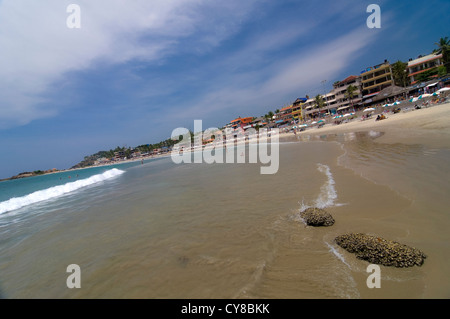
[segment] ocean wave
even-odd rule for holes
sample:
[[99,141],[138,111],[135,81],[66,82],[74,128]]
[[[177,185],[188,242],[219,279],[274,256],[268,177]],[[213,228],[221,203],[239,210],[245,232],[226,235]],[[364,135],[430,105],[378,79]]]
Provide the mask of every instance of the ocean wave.
[[334,254],[338,259],[351,269],[350,265],[347,263],[343,255],[338,252],[338,250],[327,242],[324,243],[328,246],[330,252]]
[[327,180],[322,187],[319,195],[315,202],[315,207],[322,208],[330,207],[334,205],[335,201],[337,198],[337,193],[335,187],[334,188],[335,183],[334,179],[329,167],[326,165],[318,164],[318,170],[323,173],[327,176]]
[[[313,204],[305,203],[304,199],[301,200],[299,212],[303,212],[309,208],[315,207],[323,209],[334,206],[342,206],[347,204],[334,203],[337,198],[337,192],[334,186],[335,182],[332,174],[329,167],[326,165],[318,163],[317,166],[318,170],[326,175],[327,179],[325,183],[321,186],[319,195],[316,199]],[[307,225],[303,218],[299,215],[295,217]]]
[[101,174],[94,175],[88,178],[52,187],[42,190],[40,190],[24,196],[10,199],[0,203],[0,214],[2,214],[33,204],[67,194],[84,187],[98,183],[106,180],[111,179],[124,173],[124,171],[114,168]]

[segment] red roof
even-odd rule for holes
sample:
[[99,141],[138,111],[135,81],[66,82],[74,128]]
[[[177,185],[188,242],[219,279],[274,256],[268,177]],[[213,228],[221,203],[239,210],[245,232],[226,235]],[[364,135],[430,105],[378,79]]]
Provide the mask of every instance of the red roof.
[[282,112],[287,110],[293,107],[292,106],[292,105],[285,107],[280,110],[280,112]]
[[247,117],[243,118],[238,118],[230,122],[231,123],[238,122],[236,121],[241,121],[245,123],[245,122],[250,121],[254,118],[251,117]]
[[353,75],[352,75],[350,76],[349,76],[345,79],[341,81],[340,82],[340,83],[344,83],[352,81],[356,79],[358,77]]

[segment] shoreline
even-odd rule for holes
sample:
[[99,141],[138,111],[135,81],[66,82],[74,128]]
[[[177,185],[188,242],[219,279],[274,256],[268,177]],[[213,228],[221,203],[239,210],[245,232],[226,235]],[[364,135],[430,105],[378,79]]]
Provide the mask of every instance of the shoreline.
[[[110,206],[84,204],[81,209],[70,202],[68,212],[76,212],[75,218],[68,218],[66,223],[56,223],[50,231],[42,231],[30,239],[28,251],[47,244],[55,233],[67,233],[47,255],[38,255],[43,260],[53,260],[53,255],[66,250],[66,241],[80,248],[77,260],[91,261],[91,253],[98,257],[98,268],[113,276],[120,271],[142,263],[141,252],[149,247],[146,240],[133,241],[137,236],[148,237],[149,229],[158,218],[148,218],[149,203],[163,216],[162,212],[174,212],[162,225],[169,225],[173,221],[174,228],[157,226],[165,237],[167,228],[205,237],[203,226],[210,214],[210,205],[202,195],[207,191],[224,197],[213,198],[211,203],[219,203],[223,208],[216,216],[225,216],[230,207],[236,203],[247,203],[245,215],[238,210],[226,219],[211,219],[208,245],[198,245],[197,236],[189,236],[194,240],[185,242],[185,236],[177,234],[167,240],[161,240],[160,251],[167,251],[167,245],[173,247],[173,254],[165,255],[168,267],[161,268],[168,277],[182,273],[178,279],[186,278],[179,269],[180,263],[190,271],[195,267],[205,267],[191,274],[201,279],[206,269],[216,266],[223,270],[223,262],[234,267],[232,271],[245,277],[248,267],[248,261],[230,263],[229,260],[243,260],[234,257],[249,253],[249,260],[255,260],[257,269],[261,259],[270,266],[248,288],[251,297],[263,298],[278,297],[300,297],[305,298],[331,296],[342,298],[339,290],[328,286],[323,275],[334,270],[335,284],[352,298],[441,297],[449,290],[443,279],[448,269],[448,250],[442,250],[442,242],[448,241],[448,227],[450,221],[445,213],[446,202],[437,190],[447,191],[443,181],[431,188],[439,174],[424,178],[430,167],[417,171],[418,183],[411,183],[413,177],[402,178],[417,163],[443,164],[424,158],[410,167],[399,164],[384,167],[385,162],[374,162],[375,170],[386,173],[378,180],[371,180],[371,175],[359,175],[352,169],[336,162],[334,157],[342,153],[323,135],[337,136],[351,132],[383,131],[388,133],[374,139],[374,143],[385,137],[393,143],[398,143],[396,131],[409,128],[429,138],[429,134],[443,130],[433,122],[419,127],[412,122],[418,119],[429,121],[436,118],[445,123],[444,130],[449,131],[450,105],[390,116],[382,121],[356,119],[352,122],[339,125],[330,125],[296,133],[283,133],[278,136],[280,143],[293,142],[279,153],[285,160],[284,170],[269,179],[251,178],[243,186],[235,181],[248,169],[236,165],[239,171],[218,169],[199,176],[205,179],[187,178],[202,172],[201,168],[170,171],[166,174],[149,175],[152,160],[169,154],[146,158],[147,174],[145,165],[124,181],[119,190],[99,199]],[[417,247],[430,257],[422,267],[405,270],[394,268],[383,268],[383,290],[369,291],[365,288],[367,276],[361,265],[366,265],[333,244],[334,237],[352,232],[371,234]],[[337,220],[333,228],[311,230],[284,216],[296,216],[300,201],[309,204],[327,192],[321,188],[332,180],[314,170],[318,162],[329,166],[338,196],[329,211]],[[124,277],[123,281],[113,283],[121,289],[103,290],[104,286],[81,293],[79,298],[111,293],[111,296],[136,296],[131,285],[129,295],[126,284],[131,277]],[[107,239],[116,240],[112,233],[117,236],[117,242],[100,241],[101,245],[89,245],[87,255],[84,239],[76,240],[72,236],[88,239],[98,235],[99,228]],[[118,244],[122,253],[113,263],[108,256],[103,257],[101,253],[109,248]],[[5,291],[21,296],[14,281],[16,274],[12,268]],[[251,242],[259,242],[261,246],[249,251],[240,244],[242,234]],[[426,188],[409,200],[403,186],[411,184],[413,189]],[[302,285],[298,291],[298,285],[317,275],[321,278],[314,286]],[[174,296],[184,293],[169,288],[154,292]],[[173,200],[173,196],[180,194],[178,186],[188,186],[191,191]],[[137,231],[136,236],[127,241],[119,240],[130,231]],[[298,143],[309,135],[317,137],[310,140],[324,143]],[[205,253],[212,249],[222,251],[219,257]],[[390,160],[390,145],[381,145]],[[224,176],[223,172],[231,172],[224,183],[217,178]],[[183,214],[187,210],[195,212],[199,206],[200,215]],[[114,164],[119,165],[142,160],[131,159]],[[236,193],[228,194],[229,186],[237,186]],[[140,295],[153,296],[153,291],[143,290]],[[145,286],[152,287],[158,283],[149,279]],[[266,255],[265,247],[273,248],[274,254]],[[194,197],[196,201],[185,203],[186,196]],[[154,262],[148,253],[145,266]],[[187,228],[179,227],[180,221],[171,216],[183,217],[181,223]],[[42,279],[31,278],[39,288]],[[194,296],[202,296],[202,290],[194,290]],[[311,271],[299,275],[298,268]],[[374,149],[368,161],[378,155]],[[192,288],[187,283],[184,287],[191,294]],[[147,202],[150,193],[156,202]],[[88,279],[94,282],[97,278],[95,273]],[[146,177],[135,183],[135,176]],[[230,237],[228,229],[237,230]],[[444,136],[440,137],[442,143],[449,139]],[[249,186],[258,188],[247,193]],[[203,188],[189,187],[193,183]],[[143,268],[131,268],[137,273]],[[354,286],[347,285],[350,277]],[[429,202],[439,203],[434,208]],[[249,296],[240,292],[241,297]],[[308,147],[309,153],[302,146]]]
[[[312,128],[299,132],[295,134],[291,132],[280,132],[278,135],[279,142],[292,141],[300,142],[299,137],[311,135],[315,136],[331,134],[338,134],[362,132],[377,131],[383,134],[375,139],[379,142],[388,143],[421,144],[431,147],[440,148],[450,148],[450,102],[430,107],[424,109],[405,111],[395,114],[389,113],[386,119],[381,121],[375,121],[375,118],[363,121],[358,118],[339,125],[327,124],[320,128]],[[109,163],[74,169],[65,170],[60,172],[91,168],[96,167],[110,166],[142,161],[146,161],[160,158],[171,157],[171,153],[167,153],[143,158],[125,160],[115,163]],[[252,141],[246,140],[238,140],[233,143],[233,147],[244,144],[247,145]],[[192,154],[201,150],[195,149],[185,151]],[[212,148],[207,145],[201,149],[204,151]]]
[[89,166],[77,168],[72,168],[54,171],[52,172],[40,174],[29,176],[17,177],[21,175],[20,174],[8,178],[0,179],[0,183],[3,182],[14,180],[26,179],[29,178],[42,176],[55,174],[64,173],[76,171],[88,169],[100,167],[119,165],[135,162],[139,162],[143,160],[146,161],[154,159],[166,157],[171,155],[164,154],[162,155],[156,155],[149,157],[142,157],[138,159],[133,159],[123,160],[119,162],[109,163]]
[[[343,123],[338,125],[329,123],[320,128],[316,127],[307,129],[296,133],[290,132],[280,132],[278,136],[280,142],[297,140],[301,136],[312,136],[332,134],[338,134],[374,131],[386,133],[376,139],[380,142],[387,143],[422,144],[432,148],[445,148],[450,149],[450,102],[442,104],[422,109],[405,111],[396,114],[388,113],[386,119],[379,121],[375,121],[375,118],[363,121],[359,118],[351,120],[347,123]],[[118,162],[102,164],[73,169],[71,168],[37,175],[20,177],[18,175],[3,179],[0,179],[0,182],[52,174],[68,172],[97,167],[110,166],[142,161],[166,157],[170,157],[171,153],[126,160]],[[237,141],[237,145],[241,143],[247,144],[250,141]],[[204,147],[203,151],[209,147]],[[186,152],[193,152],[189,150]]]
[[295,134],[291,132],[287,133],[280,133],[280,139],[291,139],[296,136],[321,135],[334,134],[353,133],[365,131],[376,131],[386,133],[376,139],[377,141],[385,143],[422,144],[429,147],[436,148],[450,148],[450,102],[444,104],[433,106],[428,108],[397,113],[397,114],[388,113],[386,120],[375,121],[375,118],[363,121],[359,119],[355,119],[347,123],[343,123],[338,125],[332,124],[327,124],[320,128],[313,128],[302,131]]

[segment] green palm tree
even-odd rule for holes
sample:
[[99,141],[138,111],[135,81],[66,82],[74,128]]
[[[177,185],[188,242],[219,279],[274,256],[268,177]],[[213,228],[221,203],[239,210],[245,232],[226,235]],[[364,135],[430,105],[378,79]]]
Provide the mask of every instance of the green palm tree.
[[433,52],[436,52],[438,54],[442,54],[443,56],[443,62],[447,72],[448,72],[449,68],[450,48],[450,41],[447,36],[443,38],[440,38],[439,42],[437,42],[434,44],[438,46],[438,49]]
[[394,83],[399,86],[404,87],[406,87],[408,83],[407,63],[405,63],[400,60],[392,64],[391,69],[392,67],[392,74],[394,79]]
[[355,111],[354,109],[353,100],[355,93],[355,92],[357,89],[358,88],[352,85],[349,85],[347,88],[345,95],[348,99],[350,99],[351,104],[353,109],[353,111]]
[[324,105],[323,97],[319,94],[317,96],[316,94],[315,101],[316,106],[315,108],[319,109],[320,112],[320,107],[321,109]]

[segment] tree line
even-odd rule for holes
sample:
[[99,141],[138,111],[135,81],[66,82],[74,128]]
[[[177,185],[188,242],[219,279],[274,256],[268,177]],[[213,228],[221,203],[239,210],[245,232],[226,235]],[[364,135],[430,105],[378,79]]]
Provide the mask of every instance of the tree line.
[[72,169],[85,167],[94,165],[96,161],[102,158],[106,158],[109,159],[113,158],[118,154],[128,159],[131,159],[133,154],[137,152],[144,153],[151,153],[157,149],[161,149],[165,147],[171,148],[177,141],[173,141],[172,139],[167,139],[158,143],[150,144],[145,144],[137,146],[133,148],[124,146],[123,148],[118,146],[114,149],[106,150],[108,151],[103,150],[91,155],[85,156],[83,160],[77,164],[72,167]]

